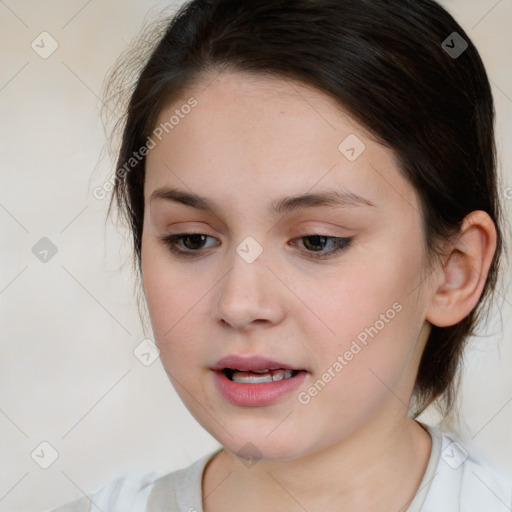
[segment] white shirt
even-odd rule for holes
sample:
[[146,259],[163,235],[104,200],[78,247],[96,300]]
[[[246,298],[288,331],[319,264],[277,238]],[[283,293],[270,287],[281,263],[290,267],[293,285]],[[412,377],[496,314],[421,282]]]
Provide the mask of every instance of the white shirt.
[[[479,458],[472,455],[460,441],[455,441],[451,435],[425,425],[432,438],[432,450],[426,470],[416,495],[406,512],[512,512],[512,476],[496,470]],[[124,476],[111,481],[93,494],[90,499],[86,496],[56,509],[51,512],[92,512],[98,510],[105,512],[203,512],[201,491],[202,475],[207,463],[220,449],[201,458],[188,467],[159,477],[154,473]]]

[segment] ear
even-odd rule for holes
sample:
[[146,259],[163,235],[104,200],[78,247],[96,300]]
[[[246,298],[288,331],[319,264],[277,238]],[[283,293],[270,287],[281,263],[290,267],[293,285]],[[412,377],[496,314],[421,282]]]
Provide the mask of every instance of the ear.
[[481,295],[496,248],[497,232],[493,221],[486,212],[478,210],[470,213],[463,221],[459,235],[451,247],[449,255],[444,261],[441,278],[442,283],[435,292],[427,310],[426,320],[432,324],[441,327],[454,325],[466,317],[476,305]]

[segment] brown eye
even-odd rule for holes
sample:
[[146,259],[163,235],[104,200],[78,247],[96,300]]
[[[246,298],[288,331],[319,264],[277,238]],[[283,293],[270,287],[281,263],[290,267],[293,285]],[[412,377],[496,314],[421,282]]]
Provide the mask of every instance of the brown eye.
[[304,245],[307,249],[315,251],[321,250],[328,240],[328,237],[317,235],[311,235],[313,236],[309,236],[303,237],[303,240],[305,240]]
[[200,249],[208,237],[206,235],[192,234],[191,235],[187,235],[182,238],[183,244],[187,249],[194,250]]
[[216,240],[209,236],[204,234],[186,233],[182,233],[180,234],[159,237],[164,244],[172,253],[180,255],[194,255],[194,253],[201,253],[202,249],[211,247],[213,244],[207,245],[208,239]]
[[346,238],[328,236],[315,234],[313,235],[306,235],[297,239],[298,240],[302,241],[302,245],[304,246],[306,255],[311,258],[316,258],[318,259],[327,258],[333,255],[335,253],[347,249],[350,245],[354,237]]

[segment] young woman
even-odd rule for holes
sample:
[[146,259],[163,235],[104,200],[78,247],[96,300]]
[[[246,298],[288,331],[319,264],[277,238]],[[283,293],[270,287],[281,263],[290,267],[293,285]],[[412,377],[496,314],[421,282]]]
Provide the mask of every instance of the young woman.
[[483,63],[468,36],[446,11],[432,0],[195,0],[185,5],[169,24],[139,76],[128,107],[113,197],[127,218],[133,234],[134,250],[155,339],[165,371],[188,409],[222,447],[179,472],[113,480],[92,496],[66,505],[59,511],[180,511],[229,512],[237,510],[504,512],[512,509],[512,480],[483,462],[451,435],[416,421],[418,414],[434,402],[448,414],[453,403],[455,378],[463,347],[496,283],[503,242],[495,165],[493,99]]

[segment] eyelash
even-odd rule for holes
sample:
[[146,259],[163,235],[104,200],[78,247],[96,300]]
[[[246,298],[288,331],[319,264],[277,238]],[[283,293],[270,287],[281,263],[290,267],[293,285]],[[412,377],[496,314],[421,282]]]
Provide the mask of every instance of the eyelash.
[[[316,237],[325,239],[328,241],[333,241],[335,246],[334,248],[328,251],[305,251],[308,253],[307,257],[314,259],[326,259],[339,251],[343,251],[347,250],[355,237],[348,237],[346,238],[315,234],[306,234],[293,240],[298,240]],[[176,243],[186,238],[194,236],[213,238],[208,235],[197,233],[182,233],[178,234],[159,237],[160,240],[173,254],[184,257],[191,257],[198,256],[201,249],[197,250],[184,250],[176,248]]]

